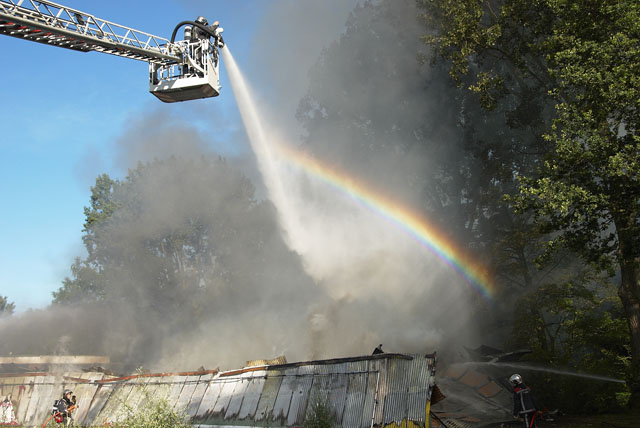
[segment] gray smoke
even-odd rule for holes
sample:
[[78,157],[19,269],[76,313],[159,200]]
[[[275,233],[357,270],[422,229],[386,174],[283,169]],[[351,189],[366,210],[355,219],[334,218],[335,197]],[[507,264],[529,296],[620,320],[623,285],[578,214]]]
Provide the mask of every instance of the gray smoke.
[[[283,49],[269,51],[271,74],[263,75],[271,84],[251,81],[251,72],[247,73],[251,101],[236,93],[239,104],[256,104],[266,136],[264,144],[256,143],[256,152],[264,150],[262,169],[290,245],[302,257],[306,270],[327,292],[332,299],[328,306],[319,308],[313,313],[314,347],[326,356],[345,352],[362,353],[370,349],[371,343],[384,342],[394,349],[424,351],[454,340],[473,342],[476,331],[467,323],[474,311],[468,300],[475,297],[453,271],[396,225],[392,226],[380,216],[356,203],[342,192],[318,179],[286,156],[279,158],[277,147],[285,141],[289,149],[306,151],[344,176],[419,212],[440,191],[431,180],[446,173],[447,166],[453,164],[462,150],[451,141],[456,116],[432,94],[446,97],[455,91],[442,69],[433,74],[430,67],[420,65],[416,56],[425,50],[419,38],[424,33],[412,2],[365,2],[354,10],[343,33],[324,50],[308,75],[307,94],[297,108],[297,116],[305,126],[308,135],[301,141],[296,134],[297,127],[289,125],[294,110],[288,110],[290,94],[296,93],[296,80],[289,77],[293,60],[287,61],[288,52],[296,52],[296,35],[304,40],[307,35],[305,20],[292,20],[284,25],[292,37],[279,37],[284,43]],[[247,125],[259,135],[254,119],[250,118]],[[461,229],[465,224],[464,213],[458,213]],[[265,86],[279,90],[262,91]]]
[[[114,164],[121,172],[145,162],[162,161],[169,166],[150,170],[135,187],[139,212],[102,231],[112,242],[126,268],[111,271],[109,280],[116,286],[108,307],[97,303],[29,312],[0,321],[0,330],[14,353],[107,353],[131,366],[143,365],[160,370],[226,367],[237,367],[246,360],[286,355],[289,360],[367,354],[380,342],[388,352],[429,352],[459,341],[472,345],[476,331],[469,323],[477,296],[446,264],[400,228],[287,160],[278,160],[278,178],[287,192],[287,208],[263,199],[271,196],[252,154],[225,153],[228,175],[206,169],[198,160],[216,158],[215,148],[247,140],[240,130],[226,130],[226,112],[199,101],[176,118],[165,105],[133,121],[114,144]],[[428,66],[421,66],[415,57],[422,49],[419,14],[411,0],[378,2],[287,0],[274,3],[254,34],[249,81],[271,136],[298,150],[304,150],[352,178],[418,212],[430,212],[432,198],[438,191],[430,182],[458,153],[451,141],[453,123],[445,107],[425,95],[425,86],[431,85],[434,94],[448,86],[442,73],[434,77]],[[173,233],[195,217],[228,247],[214,250],[200,273],[204,280],[195,280],[176,295],[158,291],[158,272],[164,272],[144,246],[146,237]],[[244,216],[236,191],[244,185],[238,171],[251,179],[257,210]],[[227,283],[218,266],[233,267],[233,281]],[[212,134],[204,132],[198,121],[207,121]],[[228,30],[227,42],[233,50],[233,34]],[[228,223],[216,230],[220,217]]]

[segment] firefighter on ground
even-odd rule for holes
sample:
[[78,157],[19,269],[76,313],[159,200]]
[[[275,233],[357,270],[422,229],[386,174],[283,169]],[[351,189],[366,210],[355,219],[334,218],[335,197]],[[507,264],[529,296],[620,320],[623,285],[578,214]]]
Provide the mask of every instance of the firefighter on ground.
[[76,397],[70,389],[65,389],[62,398],[58,400],[54,403],[53,411],[55,420],[57,423],[61,423],[65,426],[69,426],[73,424],[73,420],[72,413],[76,406]]
[[523,422],[523,427],[528,428],[537,428],[537,423],[536,418],[539,408],[533,395],[530,388],[525,385],[520,374],[514,374],[510,377],[509,381],[513,388],[513,414],[514,418],[520,418]]

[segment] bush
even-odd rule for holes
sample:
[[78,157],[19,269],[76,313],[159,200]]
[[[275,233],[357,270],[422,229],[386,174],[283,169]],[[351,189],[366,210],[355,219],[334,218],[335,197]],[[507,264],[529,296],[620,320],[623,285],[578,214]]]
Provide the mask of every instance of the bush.
[[[512,342],[512,348],[527,348],[533,350],[526,360],[534,365],[625,380],[630,374],[631,347],[628,328],[623,309],[615,289],[608,283],[597,287],[587,282],[588,286],[571,281],[558,284],[548,284],[520,298],[516,312]],[[623,383],[606,382],[587,377],[563,376],[536,371],[528,372],[522,369],[527,385],[532,387],[539,401],[549,409],[560,408],[564,413],[579,414],[588,414],[621,411],[627,404],[630,393],[628,386]]]
[[120,422],[115,426],[118,428],[193,428],[188,422],[188,417],[184,412],[173,409],[166,399],[160,399],[153,397],[145,391],[144,393],[145,397],[144,403],[136,408],[125,405],[126,413],[125,419]]
[[311,403],[306,416],[304,424],[304,428],[333,428],[335,425],[335,419],[327,400],[314,399]]

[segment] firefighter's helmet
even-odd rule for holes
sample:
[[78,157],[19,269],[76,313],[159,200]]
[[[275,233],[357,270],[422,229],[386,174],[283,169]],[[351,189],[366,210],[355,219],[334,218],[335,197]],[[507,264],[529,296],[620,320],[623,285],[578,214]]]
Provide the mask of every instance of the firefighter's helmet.
[[207,24],[208,26],[208,22],[206,18],[202,16],[198,16],[196,20],[196,22],[206,26]]
[[514,386],[515,386],[521,383],[522,383],[522,377],[518,374],[514,374],[510,377],[509,382]]

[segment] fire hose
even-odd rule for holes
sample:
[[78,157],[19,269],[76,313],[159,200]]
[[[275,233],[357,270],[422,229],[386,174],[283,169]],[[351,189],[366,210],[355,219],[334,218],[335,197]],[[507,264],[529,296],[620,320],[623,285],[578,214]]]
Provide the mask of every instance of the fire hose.
[[[58,423],[62,422],[63,418],[63,414],[60,412],[55,412],[45,421],[41,428],[45,428],[51,419],[55,418],[56,422]],[[73,405],[68,408],[69,415],[75,410],[77,406]]]

